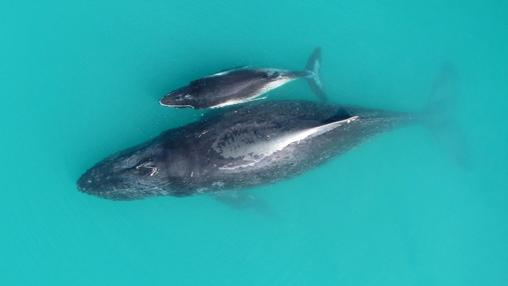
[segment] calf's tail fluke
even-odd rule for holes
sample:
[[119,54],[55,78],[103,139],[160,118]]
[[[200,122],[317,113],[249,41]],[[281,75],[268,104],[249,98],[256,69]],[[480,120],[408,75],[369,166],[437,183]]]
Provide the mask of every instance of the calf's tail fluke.
[[316,96],[322,100],[326,100],[327,98],[326,94],[323,89],[319,73],[320,69],[321,61],[321,47],[316,47],[313,52],[308,59],[305,69],[308,74],[306,78],[311,90]]
[[450,63],[446,63],[442,68],[435,81],[430,94],[428,102],[422,113],[422,122],[431,132],[436,142],[441,149],[457,163],[463,167],[468,167],[469,163],[468,149],[464,134],[453,114],[455,107],[456,109],[458,92],[457,87],[458,76],[454,66]]

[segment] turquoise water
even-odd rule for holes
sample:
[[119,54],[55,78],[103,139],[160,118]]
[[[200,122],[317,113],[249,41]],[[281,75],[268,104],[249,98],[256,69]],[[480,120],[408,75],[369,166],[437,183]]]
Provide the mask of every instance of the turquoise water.
[[[0,173],[2,178],[0,249],[0,285],[506,285],[508,278],[508,198],[507,189],[508,129],[505,116],[508,105],[507,2],[499,0],[475,1],[193,1],[0,1],[0,67],[2,132]],[[464,130],[469,150],[470,167],[463,169],[445,155],[422,126],[407,127],[377,136],[354,150],[296,178],[249,191],[267,205],[267,212],[229,208],[206,196],[187,198],[164,197],[130,202],[109,201],[77,192],[75,182],[81,173],[103,157],[156,135],[161,131],[201,118],[197,111],[164,109],[156,103],[160,96],[194,78],[229,67],[247,64],[264,67],[302,69],[309,53],[317,44],[323,48],[322,79],[333,102],[400,110],[417,110],[425,105],[435,76],[443,62],[452,61],[459,73],[459,97],[454,115]],[[270,98],[313,98],[304,82],[294,82],[271,93]]]

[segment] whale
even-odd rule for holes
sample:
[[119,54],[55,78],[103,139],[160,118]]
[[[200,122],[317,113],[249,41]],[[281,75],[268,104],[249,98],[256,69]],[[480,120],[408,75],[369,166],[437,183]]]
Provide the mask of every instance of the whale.
[[180,197],[244,189],[264,184],[274,183],[280,180],[298,175],[350,150],[374,135],[420,121],[419,114],[337,105],[302,100],[272,100],[245,105],[218,114],[214,114],[187,125],[169,130],[144,143],[108,157],[91,168],[80,177],[77,183],[78,189],[83,192],[104,198],[118,200],[130,200],[158,196],[173,196]]
[[[185,197],[202,194],[215,195],[228,202],[234,197],[242,197],[243,190],[266,184],[273,183],[299,175],[345,153],[380,134],[406,126],[418,124],[430,131],[438,146],[456,163],[465,168],[469,166],[467,142],[465,135],[452,115],[452,110],[457,102],[456,72],[451,64],[446,64],[436,78],[426,105],[418,111],[408,112],[358,106],[350,106],[319,101],[293,100],[279,100],[259,101],[207,113],[198,120],[186,125],[170,129],[143,143],[112,155],[99,162],[86,171],[77,181],[77,188],[82,192],[104,198],[116,200],[131,200],[159,196]],[[251,204],[250,196],[244,196],[243,203]],[[227,197],[227,193],[235,195]]]
[[319,74],[321,58],[321,48],[316,48],[309,57],[306,67],[303,71],[295,71],[273,68],[261,68],[239,67],[223,71],[191,81],[187,86],[176,89],[160,99],[160,104],[167,107],[203,109],[208,108],[220,108],[261,99],[263,95],[272,90],[284,85],[297,79],[305,79],[308,83],[312,91],[322,100],[326,100],[326,95],[323,90]]

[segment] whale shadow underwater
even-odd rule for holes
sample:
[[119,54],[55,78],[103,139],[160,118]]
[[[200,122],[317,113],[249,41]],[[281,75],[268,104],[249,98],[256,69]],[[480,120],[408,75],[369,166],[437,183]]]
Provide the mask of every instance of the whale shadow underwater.
[[428,104],[421,112],[402,112],[298,100],[280,100],[256,102],[235,107],[207,116],[196,122],[166,131],[149,141],[113,155],[98,163],[82,175],[77,182],[78,189],[82,192],[113,200],[131,200],[157,196],[169,196],[182,197],[203,194],[221,194],[271,183],[298,175],[350,150],[375,135],[412,124],[422,124],[430,129],[435,136],[452,154],[457,161],[463,161],[462,139],[459,135],[458,128],[449,114],[450,106],[454,104],[455,98],[452,86],[454,74],[448,67],[439,76]]

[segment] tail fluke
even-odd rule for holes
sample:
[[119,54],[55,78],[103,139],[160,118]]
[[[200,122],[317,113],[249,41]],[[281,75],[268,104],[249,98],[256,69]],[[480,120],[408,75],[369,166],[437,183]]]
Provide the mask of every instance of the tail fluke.
[[310,56],[307,62],[305,69],[308,74],[306,79],[312,91],[316,96],[322,100],[327,100],[327,96],[323,89],[319,73],[321,61],[321,48],[317,47]]
[[454,66],[448,63],[444,65],[440,73],[435,81],[429,97],[429,102],[423,112],[422,117],[424,125],[430,130],[440,148],[462,167],[467,167],[469,162],[468,150],[467,145],[463,131],[456,121],[452,113],[456,106],[457,100],[457,82],[458,78]]

